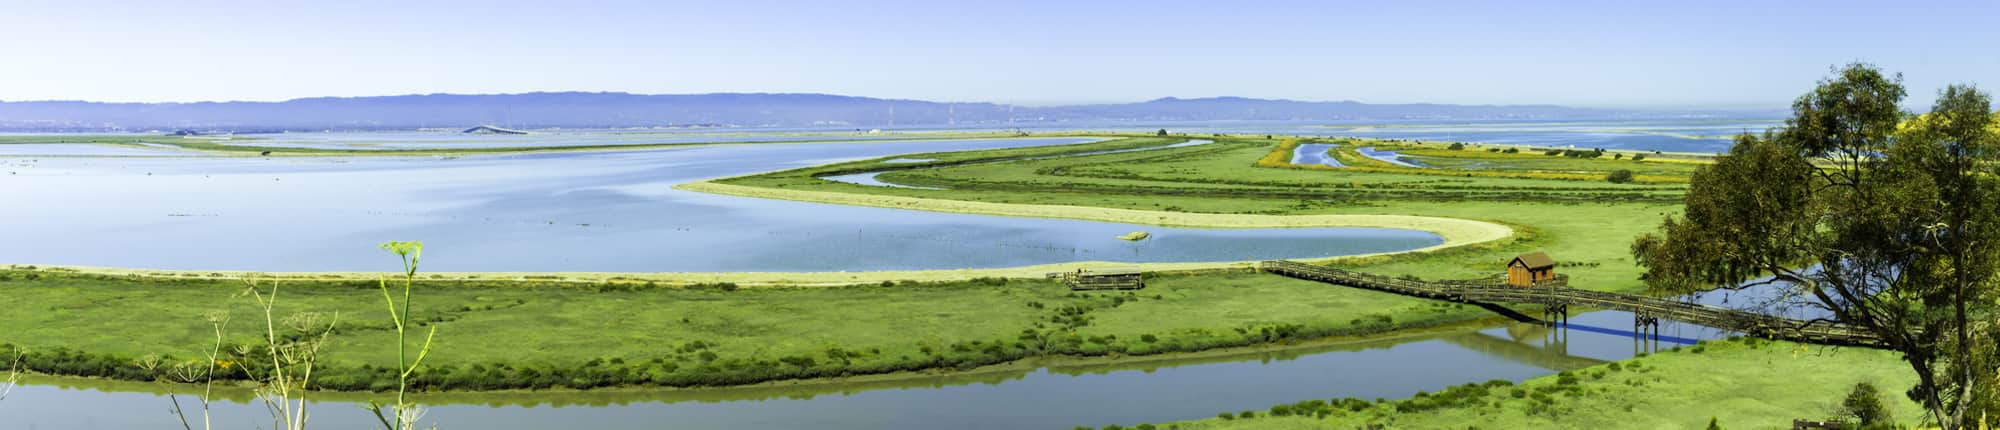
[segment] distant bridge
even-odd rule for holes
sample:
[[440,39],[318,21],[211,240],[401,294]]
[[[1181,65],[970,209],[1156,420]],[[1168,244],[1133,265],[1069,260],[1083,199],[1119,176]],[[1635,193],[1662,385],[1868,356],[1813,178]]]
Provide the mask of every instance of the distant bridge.
[[1486,281],[1448,281],[1438,282],[1403,279],[1288,261],[1262,261],[1258,267],[1265,272],[1295,278],[1419,297],[1470,303],[1494,304],[1505,303],[1542,305],[1548,314],[1544,320],[1567,319],[1569,306],[1575,306],[1631,312],[1635,317],[1635,328],[1652,327],[1656,335],[1659,319],[1679,321],[1766,338],[1824,344],[1874,346],[1882,344],[1875,335],[1842,324],[1823,322],[1809,322],[1751,312],[1650,297],[1567,288],[1565,280],[1531,287],[1521,287]]
[[516,135],[525,135],[531,133],[527,131],[504,128],[490,125],[482,125],[466,129],[461,132],[463,134],[493,134]]

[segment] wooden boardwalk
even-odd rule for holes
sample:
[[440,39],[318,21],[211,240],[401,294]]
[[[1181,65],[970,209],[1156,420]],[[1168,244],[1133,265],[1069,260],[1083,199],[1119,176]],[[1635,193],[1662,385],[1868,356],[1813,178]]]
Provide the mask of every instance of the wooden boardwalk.
[[1490,303],[1535,304],[1550,309],[1560,309],[1565,319],[1569,306],[1625,311],[1635,315],[1635,325],[1651,322],[1656,328],[1658,319],[1679,321],[1767,338],[1825,344],[1870,346],[1880,344],[1874,335],[1843,325],[1824,322],[1811,323],[1758,313],[1643,296],[1566,288],[1566,282],[1560,281],[1534,287],[1516,287],[1488,281],[1449,281],[1437,282],[1402,279],[1287,261],[1264,261],[1258,265],[1262,271],[1289,277],[1413,296],[1470,303]]

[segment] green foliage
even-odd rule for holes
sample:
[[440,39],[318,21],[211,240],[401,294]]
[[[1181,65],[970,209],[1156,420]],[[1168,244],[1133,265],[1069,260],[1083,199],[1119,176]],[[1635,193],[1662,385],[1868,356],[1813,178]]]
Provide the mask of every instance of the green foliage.
[[1462,150],[1466,148],[1466,144],[1459,142],[1454,142],[1447,147],[1447,149],[1452,150]]
[[1881,393],[1873,384],[1864,381],[1856,384],[1845,398],[1841,402],[1841,414],[1856,419],[1859,424],[1865,428],[1872,428],[1891,423],[1891,416],[1881,398]]
[[1634,179],[1634,172],[1628,169],[1619,169],[1607,174],[1606,181],[1617,184],[1622,184],[1631,183]]
[[1983,317],[2000,313],[2000,281],[2000,140],[1991,129],[1994,119],[1990,98],[1973,88],[1953,86],[1942,92],[1932,112],[1906,126],[1898,103],[1905,95],[1900,82],[1863,63],[1844,68],[1794,103],[1794,114],[1783,131],[1765,136],[1740,135],[1728,155],[1694,173],[1683,216],[1666,219],[1659,232],[1635,240],[1631,252],[1646,269],[1645,281],[1659,291],[1676,293],[1737,284],[1769,275],[1848,322],[1883,339],[1884,344],[1905,354],[1913,371],[1926,376],[1909,394],[1923,403],[1945,428],[1956,428],[1965,417],[1959,414],[1988,400],[1958,394],[1991,378],[2000,348],[1991,332],[1979,329]]
[[1723,430],[1723,427],[1720,426],[1717,418],[1711,416],[1711,419],[1706,427],[1707,430]]

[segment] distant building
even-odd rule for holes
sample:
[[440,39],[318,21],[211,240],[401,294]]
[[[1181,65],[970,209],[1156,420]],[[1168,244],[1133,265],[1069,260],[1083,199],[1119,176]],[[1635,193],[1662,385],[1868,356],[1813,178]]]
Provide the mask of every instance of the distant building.
[[464,130],[462,133],[467,134],[493,134],[516,135],[524,135],[530,133],[526,131],[501,128],[489,125],[482,125]]
[[1532,252],[1519,255],[1510,261],[1507,266],[1507,279],[1509,285],[1528,287],[1537,285],[1555,280],[1556,276],[1553,270],[1556,264],[1552,258],[1543,252]]

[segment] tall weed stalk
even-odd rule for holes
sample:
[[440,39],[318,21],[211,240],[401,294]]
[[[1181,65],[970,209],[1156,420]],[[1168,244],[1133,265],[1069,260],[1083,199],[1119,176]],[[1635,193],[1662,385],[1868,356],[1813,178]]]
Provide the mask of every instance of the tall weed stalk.
[[382,244],[380,248],[395,254],[403,261],[402,299],[400,303],[393,296],[386,277],[378,282],[390,314],[397,336],[398,376],[397,400],[390,414],[385,414],[383,405],[371,402],[368,406],[385,430],[412,430],[423,415],[423,410],[409,403],[406,397],[410,377],[418,370],[430,351],[437,326],[431,325],[413,361],[408,356],[408,336],[412,285],[421,258],[423,246],[421,242],[392,241]]

